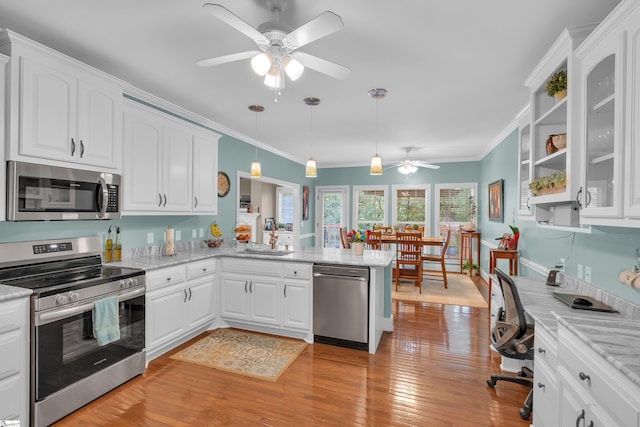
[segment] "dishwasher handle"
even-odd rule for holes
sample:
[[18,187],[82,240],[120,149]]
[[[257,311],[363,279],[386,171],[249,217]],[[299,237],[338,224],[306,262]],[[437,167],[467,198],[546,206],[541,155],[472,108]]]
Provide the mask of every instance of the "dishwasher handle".
[[367,277],[357,276],[353,276],[337,274],[330,274],[314,272],[313,276],[315,277],[322,278],[340,278],[342,279],[347,278],[358,281],[367,282],[368,282],[368,278]]

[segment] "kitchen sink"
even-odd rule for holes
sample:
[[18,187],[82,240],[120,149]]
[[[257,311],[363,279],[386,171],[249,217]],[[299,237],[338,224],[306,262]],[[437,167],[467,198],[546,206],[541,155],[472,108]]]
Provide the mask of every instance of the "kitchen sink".
[[248,254],[263,255],[278,256],[282,256],[287,255],[293,253],[293,251],[282,250],[276,249],[248,249],[250,248],[243,250],[243,253]]

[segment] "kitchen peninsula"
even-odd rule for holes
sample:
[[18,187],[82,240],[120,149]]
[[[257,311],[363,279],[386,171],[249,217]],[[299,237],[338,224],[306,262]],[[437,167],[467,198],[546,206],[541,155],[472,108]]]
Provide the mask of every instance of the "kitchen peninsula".
[[[394,256],[394,251],[365,251],[362,256],[356,256],[349,250],[330,248],[300,248],[294,251],[279,250],[271,251],[262,246],[240,246],[216,249],[186,245],[173,256],[162,256],[160,248],[131,250],[118,265],[145,269],[147,273],[147,356],[150,360],[206,330],[221,327],[235,327],[303,339],[311,344],[314,340],[313,329],[312,270],[313,264],[330,264],[368,267],[370,273],[369,286],[368,353],[375,353],[384,330],[392,330],[391,306],[391,262]],[[180,327],[175,324],[177,318],[182,318]],[[177,310],[182,310],[183,316],[176,316]],[[174,316],[165,316],[170,311]]]

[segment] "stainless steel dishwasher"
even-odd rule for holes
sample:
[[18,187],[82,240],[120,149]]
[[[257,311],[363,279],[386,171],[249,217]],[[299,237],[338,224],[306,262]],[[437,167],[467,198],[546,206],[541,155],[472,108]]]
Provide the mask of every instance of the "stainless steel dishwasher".
[[368,350],[369,300],[369,268],[352,266],[325,264],[315,264],[313,271],[313,319],[314,341],[324,343],[359,349]]

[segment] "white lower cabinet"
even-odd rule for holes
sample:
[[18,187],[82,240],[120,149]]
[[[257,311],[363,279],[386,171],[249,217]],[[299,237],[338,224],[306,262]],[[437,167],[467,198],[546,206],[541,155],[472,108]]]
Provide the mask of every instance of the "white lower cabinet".
[[147,361],[152,359],[207,329],[217,315],[216,306],[216,269],[215,260],[207,260],[147,272],[146,319],[146,341]]
[[558,397],[557,374],[557,340],[551,336],[547,330],[541,327],[537,327],[535,331],[534,356],[533,415],[534,425],[537,427],[552,427],[562,425],[558,423]]
[[604,359],[594,350],[578,338],[562,325],[560,325],[558,339],[558,353],[559,357],[558,376],[559,407],[560,421],[558,425],[564,426],[615,427],[638,427],[640,416],[640,388]]
[[294,335],[310,340],[311,322],[311,264],[227,258],[223,258],[222,265],[220,298],[221,302],[220,318],[233,326],[255,326],[269,328],[261,330],[266,332],[295,331]]
[[29,320],[29,297],[9,300],[0,303],[0,353],[2,360],[0,367],[0,420],[20,420],[20,425],[29,426],[29,332],[28,328]]

